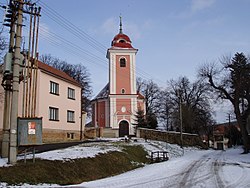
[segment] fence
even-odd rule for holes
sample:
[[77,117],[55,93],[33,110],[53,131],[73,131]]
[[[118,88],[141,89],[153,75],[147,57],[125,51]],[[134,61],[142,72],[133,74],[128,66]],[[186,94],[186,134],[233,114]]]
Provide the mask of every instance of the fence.
[[169,152],[163,151],[154,151],[156,152],[151,152],[151,163],[160,162],[169,160],[168,153]]

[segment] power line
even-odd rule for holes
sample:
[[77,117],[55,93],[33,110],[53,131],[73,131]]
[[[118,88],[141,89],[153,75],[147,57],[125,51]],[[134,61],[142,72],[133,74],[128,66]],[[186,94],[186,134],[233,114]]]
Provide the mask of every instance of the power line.
[[[40,26],[41,31],[43,31],[39,34],[44,38],[47,39],[46,41],[57,47],[60,47],[65,46],[70,52],[70,54],[78,55],[80,57],[84,57],[84,59],[88,61],[88,63],[90,62],[94,64],[99,65],[107,70],[108,70],[108,61],[106,61],[99,57],[87,51],[80,46],[76,45],[73,43],[65,39],[57,34],[52,32],[48,32],[43,26]],[[144,74],[140,73],[138,74],[142,76],[141,77],[147,78]],[[122,76],[127,77],[130,75],[123,74]],[[83,54],[87,56],[90,56],[88,57],[83,56]],[[59,40],[60,42],[60,43],[58,42]],[[66,52],[68,52],[67,50]],[[104,63],[106,64],[103,64]]]
[[[103,54],[105,54],[105,52],[107,49],[106,47],[89,35],[85,32],[80,29],[62,16],[57,12],[53,9],[51,8],[43,2],[39,2],[39,4],[43,5],[45,9],[43,9],[43,10],[48,17],[54,21],[59,25],[64,28],[78,38],[84,41],[89,45],[95,49]],[[137,74],[141,77],[145,79],[151,79],[153,78],[152,75],[151,75],[147,73],[137,66]],[[153,79],[157,80],[162,83],[166,84],[166,82],[156,78]],[[86,53],[92,54],[89,56],[93,56],[93,55],[92,53],[88,52]],[[73,44],[71,41],[71,45]],[[104,62],[108,63],[107,61]],[[96,56],[94,55],[96,57],[98,56]]]
[[103,44],[100,43],[92,37],[82,30],[78,28],[78,27],[68,20],[60,15],[58,12],[48,6],[43,2],[39,2],[44,8],[44,10],[43,10],[49,18],[56,22],[56,23],[60,25],[73,34],[78,38],[82,39],[83,40],[92,47],[98,51],[105,54],[106,48]]

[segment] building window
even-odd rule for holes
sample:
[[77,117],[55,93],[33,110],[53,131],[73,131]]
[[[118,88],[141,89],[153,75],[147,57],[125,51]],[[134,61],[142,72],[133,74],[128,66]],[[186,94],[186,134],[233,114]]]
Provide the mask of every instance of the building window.
[[49,108],[49,120],[52,121],[59,121],[59,109],[58,108],[50,107]]
[[123,87],[121,90],[122,95],[123,94],[125,94],[125,89]]
[[126,59],[125,58],[121,58],[120,61],[120,67],[126,67]]
[[67,138],[70,139],[74,139],[75,137],[75,133],[67,133]]
[[52,81],[50,81],[50,93],[52,94],[59,95],[59,84]]
[[68,110],[67,113],[67,122],[74,123],[75,121],[75,112],[73,111]]
[[68,99],[75,99],[75,90],[71,88],[68,88]]

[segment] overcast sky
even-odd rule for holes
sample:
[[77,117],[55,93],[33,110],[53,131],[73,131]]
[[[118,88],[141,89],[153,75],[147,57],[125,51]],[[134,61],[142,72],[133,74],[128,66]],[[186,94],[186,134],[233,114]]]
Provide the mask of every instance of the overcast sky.
[[[134,0],[52,0],[42,0],[37,1],[42,8],[41,13],[41,24],[39,44],[39,50],[40,54],[49,54],[72,63],[81,63],[87,67],[91,75],[93,90],[93,95],[96,95],[108,81],[108,63],[106,57],[106,51],[110,46],[112,40],[119,30],[119,16],[122,16],[124,33],[128,35],[132,41],[133,47],[139,49],[136,60],[137,68],[137,75],[145,79],[152,79],[162,87],[165,87],[168,80],[172,79],[176,79],[181,76],[187,76],[192,82],[196,77],[197,70],[204,62],[212,62],[224,55],[233,55],[237,52],[242,52],[246,54],[250,54],[250,26],[249,22],[250,14],[250,0]],[[4,11],[1,8],[0,15],[2,19]],[[1,4],[5,4],[7,0],[1,0]],[[27,26],[24,30],[27,39]],[[3,29],[7,35],[8,28]]]

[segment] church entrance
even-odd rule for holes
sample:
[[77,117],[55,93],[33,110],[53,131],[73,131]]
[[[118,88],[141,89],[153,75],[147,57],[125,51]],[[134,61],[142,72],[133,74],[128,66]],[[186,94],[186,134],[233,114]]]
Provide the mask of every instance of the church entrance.
[[129,123],[126,121],[124,120],[120,122],[119,125],[119,137],[124,137],[126,134],[128,137],[129,133]]

